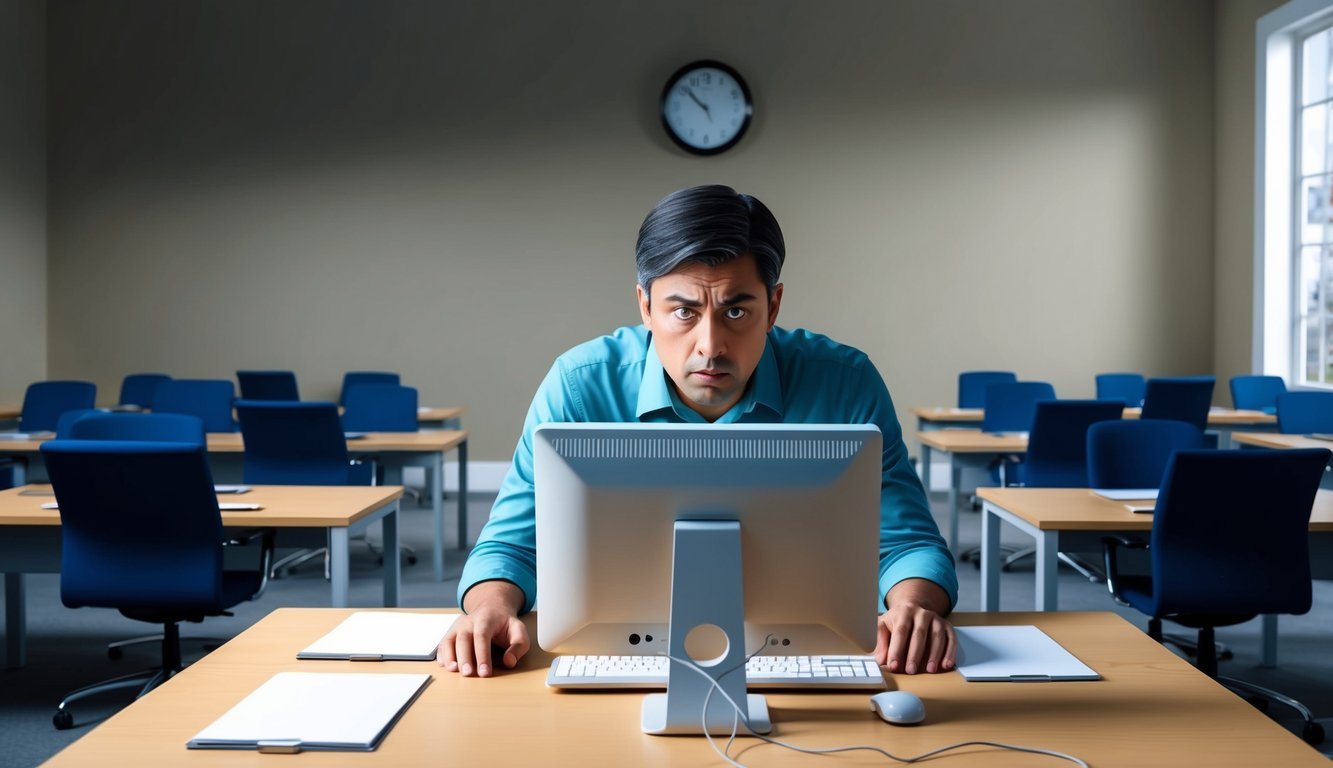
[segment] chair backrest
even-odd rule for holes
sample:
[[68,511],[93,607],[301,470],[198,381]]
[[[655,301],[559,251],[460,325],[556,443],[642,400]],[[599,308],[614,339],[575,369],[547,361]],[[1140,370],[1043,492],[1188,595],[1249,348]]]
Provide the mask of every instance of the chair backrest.
[[236,406],[244,442],[243,476],[246,483],[304,485],[349,485],[351,478],[351,468],[344,432],[336,404],[329,402],[294,402],[237,400]]
[[1145,379],[1143,375],[1138,373],[1102,373],[1095,376],[1096,396],[1097,400],[1119,400],[1129,407],[1137,407],[1142,404],[1145,392]]
[[340,394],[339,404],[345,406],[349,389],[360,384],[401,384],[400,374],[392,372],[362,371],[352,371],[345,373]]
[[71,437],[71,428],[74,423],[83,418],[90,415],[105,412],[94,408],[65,411],[60,415],[55,431],[57,438],[67,438]]
[[1028,487],[1088,487],[1087,433],[1090,427],[1099,422],[1117,421],[1121,419],[1124,406],[1121,400],[1049,400],[1037,402],[1024,463],[1023,480]]
[[349,389],[346,395],[345,408],[342,418],[343,428],[348,431],[361,432],[415,432],[419,430],[418,407],[418,393],[415,388],[392,384],[358,384]]
[[1232,377],[1230,381],[1230,389],[1234,408],[1239,409],[1259,410],[1269,413],[1276,413],[1277,397],[1287,391],[1285,382],[1280,376],[1245,375]]
[[233,403],[235,399],[235,387],[230,380],[206,380],[172,379],[159,384],[154,394],[153,409],[155,413],[179,413],[193,415],[201,419],[206,432],[235,432],[236,426],[232,414]]
[[197,417],[186,414],[154,413],[110,413],[98,411],[91,411],[82,414],[57,432],[57,437],[64,439],[143,441],[189,443],[203,445],[207,442],[202,420]]
[[1043,400],[1056,400],[1053,386],[1046,382],[1001,382],[989,385],[986,389],[982,430],[986,432],[1029,432],[1034,418],[1036,403]]
[[1119,420],[1095,424],[1088,428],[1087,445],[1088,486],[1095,488],[1115,489],[1138,488],[1160,488],[1170,456],[1182,450],[1203,450],[1208,448],[1204,435],[1199,429],[1185,422],[1169,420]]
[[52,440],[40,447],[60,510],[62,543],[61,600],[69,607],[87,606],[194,610],[222,610],[222,522],[204,447],[196,443]]
[[300,401],[298,385],[294,372],[277,370],[238,370],[236,374],[239,385],[240,398],[249,400]]
[[1181,451],[1171,457],[1156,506],[1150,545],[1153,579],[1152,615],[1183,614],[1232,616],[1265,613],[1305,613],[1313,600],[1308,544],[1308,524],[1319,483],[1331,456],[1328,448],[1298,450],[1246,451]]
[[122,405],[133,405],[142,408],[152,408],[152,400],[157,387],[160,383],[171,379],[169,375],[158,373],[139,373],[126,375],[122,381],[118,403]]
[[93,409],[96,401],[96,384],[85,381],[62,380],[37,382],[27,386],[20,416],[20,429],[27,432],[56,431],[60,416],[67,411]]
[[1277,423],[1279,432],[1291,434],[1326,433],[1333,433],[1333,392],[1315,391],[1294,391],[1283,393],[1277,397]]
[[992,383],[1011,383],[1017,381],[1016,373],[1004,371],[967,371],[959,374],[958,379],[958,393],[957,408],[984,408],[986,389]]
[[1202,431],[1206,429],[1215,381],[1214,376],[1197,376],[1193,377],[1154,378],[1146,381],[1141,419],[1166,419],[1184,421],[1193,425]]

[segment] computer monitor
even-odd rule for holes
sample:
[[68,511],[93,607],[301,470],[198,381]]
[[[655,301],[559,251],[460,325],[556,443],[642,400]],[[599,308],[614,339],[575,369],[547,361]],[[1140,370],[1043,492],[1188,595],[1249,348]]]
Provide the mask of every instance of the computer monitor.
[[[720,655],[703,665],[723,689],[745,706],[755,731],[767,732],[762,697],[744,694],[744,657],[767,643],[771,652],[786,655],[865,653],[874,649],[878,605],[879,502],[882,474],[882,436],[874,425],[576,423],[540,425],[534,432],[539,645],[550,652],[617,655],[683,654],[686,637],[698,626],[718,628],[723,639]],[[644,730],[651,733],[701,733],[702,700],[713,684],[696,671],[674,663],[669,666],[668,694],[645,701]],[[734,712],[722,695],[712,695],[708,705],[709,730],[731,731]]]

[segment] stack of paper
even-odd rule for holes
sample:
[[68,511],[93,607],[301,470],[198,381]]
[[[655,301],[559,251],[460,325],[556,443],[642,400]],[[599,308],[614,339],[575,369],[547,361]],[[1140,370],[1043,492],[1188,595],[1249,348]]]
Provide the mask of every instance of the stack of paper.
[[458,615],[441,613],[413,613],[382,611],[358,611],[347,618],[333,630],[297,654],[298,659],[327,659],[376,661],[385,660],[431,660],[435,658],[438,645]]
[[1021,681],[1100,680],[1100,675],[1076,658],[1037,627],[1029,625],[956,627],[956,631],[960,646],[957,658],[957,668],[967,681]]

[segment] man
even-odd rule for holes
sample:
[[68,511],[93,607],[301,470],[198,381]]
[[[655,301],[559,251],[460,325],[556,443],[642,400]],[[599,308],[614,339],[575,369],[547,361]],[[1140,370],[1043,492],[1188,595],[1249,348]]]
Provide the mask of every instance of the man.
[[875,655],[891,672],[940,672],[954,668],[957,638],[945,617],[956,601],[957,583],[953,561],[931,516],[924,491],[909,462],[889,393],[874,366],[862,352],[807,331],[775,328],[784,290],[778,279],[785,256],[783,237],[775,218],[761,202],[722,185],[683,189],[664,198],[645,218],[637,243],[637,297],[643,323],[579,345],[558,358],[533,399],[513,461],[487,523],[464,568],[459,587],[459,602],[465,611],[439,645],[439,664],[465,675],[492,676],[496,649],[504,666],[512,669],[531,644],[519,614],[530,611],[536,599],[532,430],[548,422],[768,422],[876,424],[884,435],[879,588],[883,606]]

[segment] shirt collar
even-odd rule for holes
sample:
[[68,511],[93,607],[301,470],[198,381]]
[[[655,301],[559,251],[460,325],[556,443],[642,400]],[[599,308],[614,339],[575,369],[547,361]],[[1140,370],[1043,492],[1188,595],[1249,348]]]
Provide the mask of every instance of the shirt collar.
[[[781,383],[771,336],[767,340],[761,359],[741,400],[717,421],[722,423],[748,420],[764,420],[771,417],[780,422],[784,412]],[[680,400],[666,374],[656,350],[654,341],[650,335],[636,409],[636,416],[641,422],[662,411],[673,411],[678,419],[693,422],[702,422],[702,418]],[[771,412],[771,416],[755,413],[756,419],[746,419],[760,406]]]

